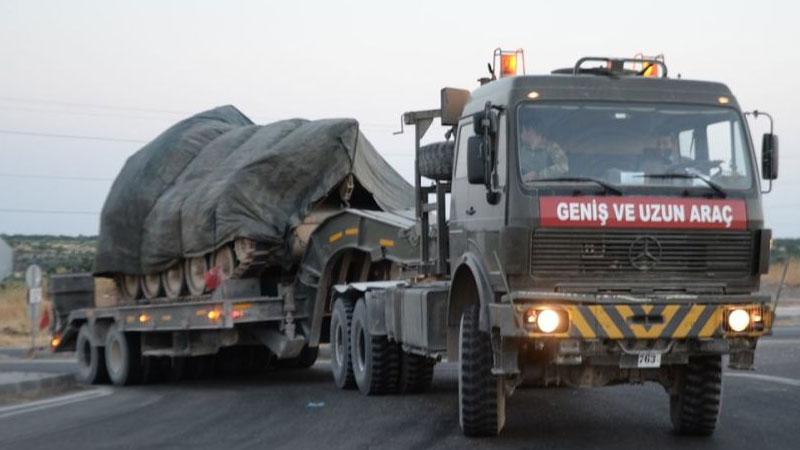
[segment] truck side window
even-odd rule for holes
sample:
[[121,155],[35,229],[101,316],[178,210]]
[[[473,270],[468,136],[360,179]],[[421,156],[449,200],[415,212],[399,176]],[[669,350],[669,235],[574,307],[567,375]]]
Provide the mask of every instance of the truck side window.
[[454,179],[467,178],[467,160],[466,156],[467,148],[467,139],[475,134],[472,126],[472,122],[466,122],[461,124],[458,133],[458,141]]

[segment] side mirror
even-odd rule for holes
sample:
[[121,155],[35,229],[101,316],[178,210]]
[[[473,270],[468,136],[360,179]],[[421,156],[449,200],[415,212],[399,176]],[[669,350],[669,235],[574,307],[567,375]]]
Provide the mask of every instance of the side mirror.
[[487,107],[486,110],[473,114],[473,128],[476,135],[481,136],[496,136],[499,127],[498,123],[499,121],[497,112]]
[[443,88],[441,91],[441,122],[443,126],[453,126],[457,125],[463,113],[464,108],[470,97],[470,92],[466,90],[451,88]]
[[779,153],[778,146],[779,141],[777,135],[770,133],[764,133],[762,140],[762,177],[766,180],[774,180],[778,178],[778,157]]
[[468,138],[467,145],[467,162],[468,182],[471,184],[486,184],[486,172],[487,154],[484,143],[484,139],[479,136],[473,136]]

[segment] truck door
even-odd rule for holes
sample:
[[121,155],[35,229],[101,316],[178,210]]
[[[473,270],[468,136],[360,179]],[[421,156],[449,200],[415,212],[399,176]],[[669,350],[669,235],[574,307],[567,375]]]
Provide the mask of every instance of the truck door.
[[[500,118],[497,151],[497,166],[501,195],[500,201],[493,206],[486,201],[486,187],[481,184],[469,184],[467,177],[467,139],[474,135],[472,120],[468,119],[460,124],[458,132],[452,190],[450,221],[450,260],[455,263],[467,250],[482,254],[488,241],[497,240],[499,231],[505,221],[506,189],[506,115],[502,114]],[[497,248],[495,243],[488,248]]]

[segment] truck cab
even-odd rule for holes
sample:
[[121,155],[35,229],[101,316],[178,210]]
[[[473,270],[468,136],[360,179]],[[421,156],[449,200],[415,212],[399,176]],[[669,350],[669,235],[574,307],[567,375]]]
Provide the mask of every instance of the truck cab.
[[[448,238],[451,279],[448,309],[448,358],[462,362],[461,388],[461,424],[468,435],[496,434],[503,426],[504,399],[520,384],[591,386],[652,381],[662,384],[669,394],[674,429],[687,434],[711,434],[716,423],[720,400],[721,355],[729,353],[731,368],[752,369],[757,339],[771,330],[773,308],[770,297],[758,294],[760,275],[767,272],[771,231],[764,226],[758,165],[746,119],[731,91],[721,83],[668,78],[664,60],[629,60],[618,58],[583,58],[572,68],[541,76],[507,76],[487,82],[471,94],[456,127]],[[763,137],[762,177],[770,182],[777,177],[777,138],[771,133]],[[492,359],[481,358],[476,348],[491,352]],[[629,70],[630,63],[639,64],[644,70]],[[603,63],[598,67],[586,68],[591,61]]]

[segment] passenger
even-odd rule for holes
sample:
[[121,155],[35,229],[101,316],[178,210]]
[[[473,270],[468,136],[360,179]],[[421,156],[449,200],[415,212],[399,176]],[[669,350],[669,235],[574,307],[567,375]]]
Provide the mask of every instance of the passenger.
[[520,132],[520,147],[519,151],[521,172],[523,176],[523,182],[529,182],[535,180],[564,176],[569,171],[568,159],[565,152],[557,143],[551,141],[544,136],[529,122],[524,122]]

